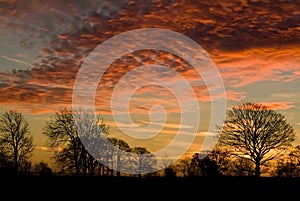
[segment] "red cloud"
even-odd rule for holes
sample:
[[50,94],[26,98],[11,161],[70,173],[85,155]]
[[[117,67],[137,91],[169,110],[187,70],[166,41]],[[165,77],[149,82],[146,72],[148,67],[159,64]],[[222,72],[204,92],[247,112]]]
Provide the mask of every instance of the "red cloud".
[[263,81],[280,81],[289,82],[300,78],[298,71],[300,62],[299,60],[300,56],[300,48],[293,46],[285,46],[284,50],[277,48],[262,48],[250,49],[245,51],[237,52],[228,52],[220,51],[211,55],[212,58],[220,70],[222,77],[224,80],[226,85],[237,88],[242,86],[256,82]]
[[286,110],[294,107],[294,103],[292,102],[259,102],[259,104],[261,104],[267,106],[269,109],[274,110]]
[[[249,84],[264,80],[290,82],[300,78],[299,67],[300,50],[299,45],[299,13],[295,2],[291,1],[281,2],[280,8],[273,2],[265,0],[261,1],[235,1],[229,2],[180,0],[175,2],[171,1],[140,1],[127,2],[105,1],[96,5],[94,1],[76,2],[72,1],[56,2],[45,4],[38,1],[20,2],[7,1],[2,3],[1,30],[9,29],[13,33],[22,33],[24,43],[41,54],[41,59],[29,70],[16,70],[11,73],[0,73],[0,96],[2,105],[24,107],[34,112],[40,111],[55,110],[60,106],[72,104],[72,92],[75,79],[82,63],[92,50],[106,40],[120,33],[137,28],[144,28],[148,27],[163,28],[176,31],[189,37],[198,43],[208,52],[218,68],[227,89],[227,99],[232,100],[243,100],[247,94],[236,89]],[[114,88],[120,79],[129,71],[139,66],[158,63],[162,63],[180,73],[192,86],[198,100],[202,102],[212,101],[207,89],[216,86],[206,86],[202,79],[184,59],[170,53],[145,51],[128,54],[113,63],[102,78],[97,91],[96,102],[103,111],[110,112],[110,99]],[[136,95],[154,92],[160,99],[154,99],[149,102],[167,104],[171,95],[164,91],[153,91],[143,88]],[[143,76],[137,77],[136,83],[153,74],[146,72]],[[272,105],[278,108],[287,108],[292,105]],[[174,43],[174,48],[186,48]],[[169,82],[176,81],[169,77],[165,77]],[[138,98],[140,102],[148,99]],[[132,105],[138,103],[133,100]],[[195,86],[195,82],[201,83]]]

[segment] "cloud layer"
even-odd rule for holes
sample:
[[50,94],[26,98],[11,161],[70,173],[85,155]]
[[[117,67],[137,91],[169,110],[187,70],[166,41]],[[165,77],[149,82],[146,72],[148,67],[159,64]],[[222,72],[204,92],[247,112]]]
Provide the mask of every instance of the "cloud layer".
[[[203,47],[219,70],[226,87],[227,99],[239,101],[247,97],[247,92],[241,91],[240,87],[265,80],[269,81],[292,82],[299,79],[300,52],[299,3],[295,1],[280,0],[275,4],[272,0],[209,1],[181,0],[177,1],[149,0],[113,1],[99,0],[54,2],[46,4],[35,0],[23,2],[17,1],[5,1],[1,3],[0,8],[1,30],[1,34],[15,33],[15,37],[20,37],[21,45],[39,53],[40,57],[32,65],[28,70],[14,69],[10,72],[0,72],[0,96],[1,104],[12,107],[19,107],[33,113],[48,112],[65,105],[71,105],[74,82],[81,65],[92,50],[108,39],[121,33],[139,28],[161,28],[175,31],[191,38]],[[110,106],[111,96],[114,88],[121,78],[127,73],[141,65],[162,64],[170,67],[184,77],[192,86],[197,98],[201,102],[207,102],[212,99],[203,80],[195,73],[195,69],[182,58],[177,57],[167,52],[145,50],[129,53],[113,63],[102,78],[97,90],[96,102],[103,112],[111,113]],[[135,95],[132,104],[133,112],[143,112],[148,108],[148,104],[161,104],[169,106],[169,112],[180,112],[176,97],[169,91],[152,86],[139,89]],[[140,82],[146,78],[157,75],[149,69],[135,78],[135,82]],[[161,72],[161,78],[172,84],[178,80],[168,73]],[[276,104],[277,109],[289,109],[291,104],[286,104],[283,98],[281,103]],[[146,105],[139,106],[142,101]],[[197,87],[193,84],[198,81]],[[174,43],[174,48],[179,45]]]

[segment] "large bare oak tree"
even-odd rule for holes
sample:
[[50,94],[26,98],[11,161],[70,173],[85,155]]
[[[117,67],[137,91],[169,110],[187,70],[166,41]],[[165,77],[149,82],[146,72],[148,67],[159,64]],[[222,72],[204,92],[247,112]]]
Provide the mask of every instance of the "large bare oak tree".
[[267,162],[275,158],[279,153],[274,151],[279,148],[291,145],[295,138],[295,132],[292,126],[288,123],[286,118],[281,114],[261,104],[256,103],[246,102],[233,107],[228,111],[220,135],[219,142],[224,145],[234,146],[234,154],[240,157],[248,159],[255,164],[255,176],[260,176],[261,172],[261,166]]

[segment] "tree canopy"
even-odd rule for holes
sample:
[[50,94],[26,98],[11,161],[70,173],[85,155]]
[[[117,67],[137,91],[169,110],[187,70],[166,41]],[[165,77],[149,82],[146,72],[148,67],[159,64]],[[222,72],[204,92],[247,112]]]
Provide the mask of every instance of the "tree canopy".
[[295,132],[292,126],[287,121],[284,115],[280,113],[270,109],[266,106],[256,103],[246,102],[233,107],[227,112],[223,127],[221,130],[219,140],[220,144],[233,146],[235,155],[252,161],[255,165],[255,175],[260,177],[261,171],[261,165],[265,164],[265,163],[275,158],[279,153],[274,151],[285,146],[290,146],[295,138]]
[[14,168],[17,174],[27,168],[27,167],[30,162],[30,158],[31,158],[34,147],[33,141],[33,137],[29,129],[29,124],[25,118],[23,114],[16,111],[10,110],[0,115],[0,145],[1,151],[0,149],[1,154],[5,159],[7,163],[11,164]]

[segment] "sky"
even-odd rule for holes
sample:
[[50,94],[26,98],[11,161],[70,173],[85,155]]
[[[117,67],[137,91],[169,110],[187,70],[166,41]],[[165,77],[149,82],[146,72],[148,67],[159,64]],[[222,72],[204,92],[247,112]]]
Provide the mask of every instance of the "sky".
[[144,146],[152,152],[173,154],[177,156],[183,153],[193,153],[213,145],[211,133],[223,118],[225,110],[241,102],[249,101],[264,104],[283,114],[296,131],[295,145],[300,143],[300,0],[279,0],[275,3],[271,0],[228,0],[208,1],[186,0],[84,0],[49,1],[46,3],[38,0],[18,1],[5,1],[0,2],[0,111],[15,110],[23,112],[29,122],[36,146],[34,154],[34,161],[48,161],[49,155],[45,146],[46,139],[41,133],[46,122],[55,112],[64,107],[72,107],[78,103],[91,106],[111,128],[109,135],[124,139],[131,146]]

